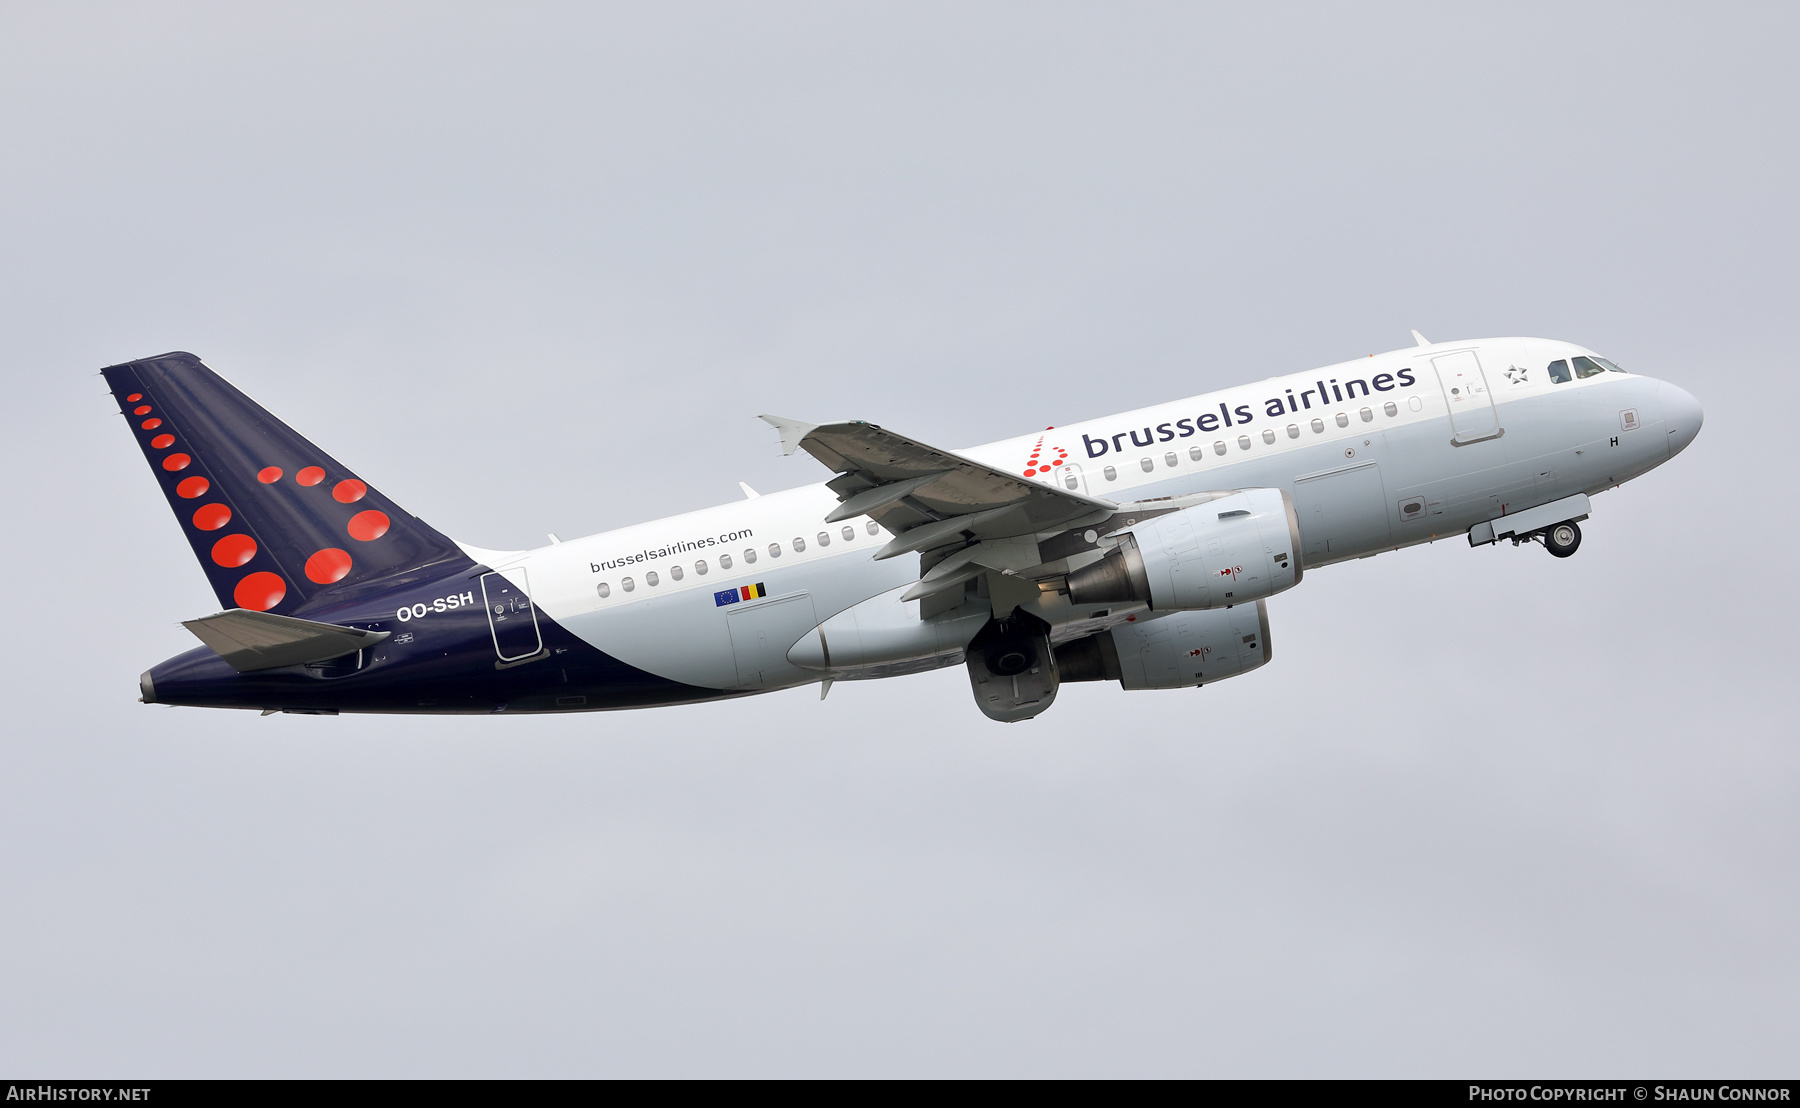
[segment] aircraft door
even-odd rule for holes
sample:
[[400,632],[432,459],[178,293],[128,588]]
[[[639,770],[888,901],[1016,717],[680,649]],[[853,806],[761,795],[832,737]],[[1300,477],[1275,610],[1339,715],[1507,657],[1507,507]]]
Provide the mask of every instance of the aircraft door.
[[738,688],[753,689],[776,687],[795,679],[803,679],[805,673],[788,660],[788,652],[798,640],[819,624],[810,594],[803,591],[780,597],[752,600],[727,607],[727,621],[737,672]]
[[1294,487],[1294,506],[1302,537],[1304,564],[1308,566],[1380,550],[1392,541],[1384,484],[1378,464],[1371,462],[1296,481]]
[[1432,359],[1447,405],[1453,432],[1453,442],[1459,445],[1496,437],[1501,433],[1494,401],[1476,351],[1468,350],[1447,354]]
[[1085,477],[1081,467],[1074,463],[1065,462],[1054,471],[1056,482],[1062,487],[1070,491],[1083,495],[1088,495]]
[[499,659],[504,662],[518,661],[535,655],[543,649],[534,607],[530,597],[527,570],[518,569],[519,583],[515,584],[502,574],[495,572],[484,574],[481,579],[481,587],[493,642]]

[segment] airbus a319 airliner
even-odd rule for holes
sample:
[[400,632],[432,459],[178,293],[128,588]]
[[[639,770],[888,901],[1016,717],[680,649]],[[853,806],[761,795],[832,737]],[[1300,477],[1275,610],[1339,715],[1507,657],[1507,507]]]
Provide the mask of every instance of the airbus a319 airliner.
[[671,517],[529,550],[492,551],[454,541],[413,516],[184,352],[109,367],[102,372],[224,610],[184,623],[204,644],[141,675],[143,702],[295,713],[533,713],[652,707],[966,665],[976,706],[991,719],[1014,723],[1045,711],[1063,682],[1112,680],[1128,691],[1196,687],[1259,668],[1272,657],[1267,601],[1319,567],[1462,534],[1471,545],[1536,542],[1560,558],[1576,552],[1592,496],[1661,465],[1691,443],[1703,423],[1700,404],[1676,385],[1631,373],[1579,345],[1524,337],[1430,344],[1414,331],[1418,346],[953,452],[861,420],[818,424],[768,415],[787,453],[804,450],[834,474],[828,481]]

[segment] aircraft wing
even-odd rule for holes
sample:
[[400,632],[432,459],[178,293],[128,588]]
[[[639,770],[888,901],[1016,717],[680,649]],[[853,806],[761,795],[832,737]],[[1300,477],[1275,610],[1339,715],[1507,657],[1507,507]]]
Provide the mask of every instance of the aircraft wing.
[[1009,577],[1046,561],[1037,548],[1039,537],[1104,523],[1118,513],[1120,505],[1029,480],[859,420],[815,425],[764,414],[781,433],[784,453],[803,449],[839,475],[827,484],[838,496],[841,504],[825,518],[828,523],[867,514],[895,536],[874,557],[884,559],[917,552],[922,555],[921,582],[906,594],[908,600],[943,591],[992,569]]

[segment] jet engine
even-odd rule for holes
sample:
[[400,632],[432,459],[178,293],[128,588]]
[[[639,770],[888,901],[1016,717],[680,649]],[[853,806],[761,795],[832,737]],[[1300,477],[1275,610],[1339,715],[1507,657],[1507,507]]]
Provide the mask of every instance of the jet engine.
[[1218,610],[1169,613],[1120,624],[1106,631],[1058,645],[1055,649],[1056,666],[1061,682],[1117,680],[1125,690],[1195,687],[1253,670],[1269,662],[1271,653],[1266,603],[1259,599],[1253,604]]
[[1114,549],[1097,561],[1067,574],[1069,600],[1074,605],[1143,603],[1158,612],[1222,608],[1263,598],[1293,587],[1302,578],[1298,521],[1288,494],[1276,488],[1243,490],[1218,499],[1148,519],[1113,537]]

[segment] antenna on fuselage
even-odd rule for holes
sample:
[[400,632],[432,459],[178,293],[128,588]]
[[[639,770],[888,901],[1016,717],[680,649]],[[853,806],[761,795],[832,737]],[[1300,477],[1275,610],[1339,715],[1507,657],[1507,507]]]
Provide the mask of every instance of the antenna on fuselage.
[[1412,329],[1411,333],[1418,347],[1424,347],[1432,345],[1417,329]]

